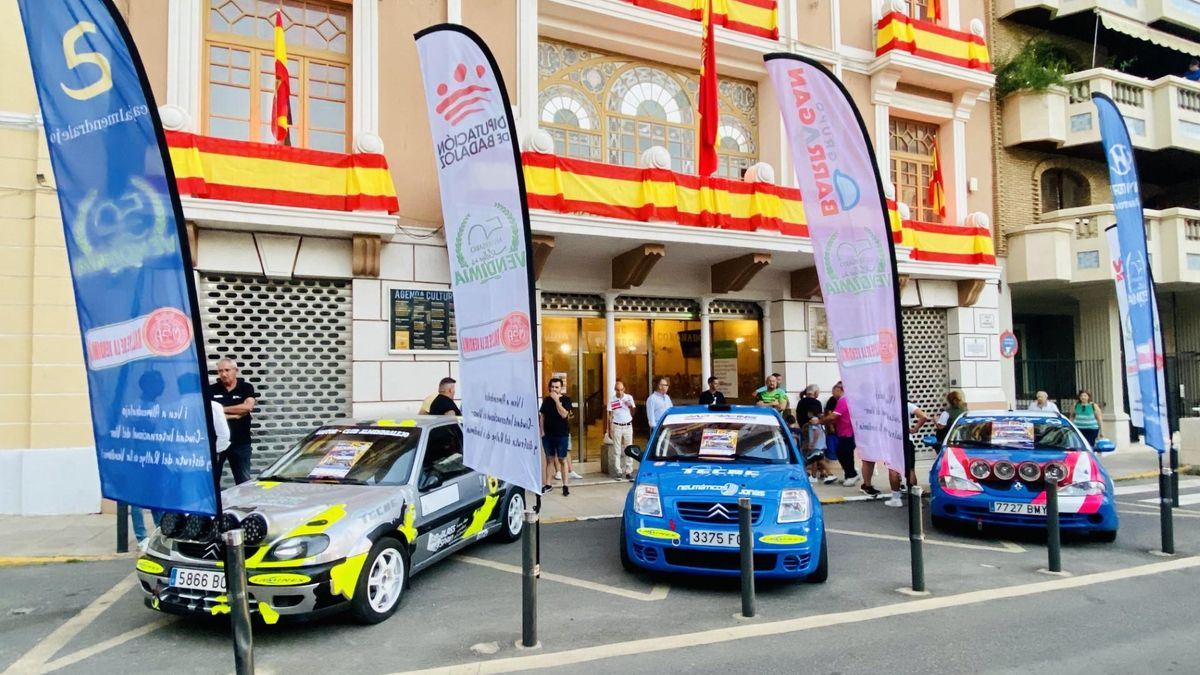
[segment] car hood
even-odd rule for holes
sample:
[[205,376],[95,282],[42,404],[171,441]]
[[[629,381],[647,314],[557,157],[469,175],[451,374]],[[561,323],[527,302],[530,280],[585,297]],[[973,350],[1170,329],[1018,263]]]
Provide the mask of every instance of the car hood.
[[1067,470],[1068,482],[1091,480],[1108,481],[1108,474],[1094,453],[1083,450],[1030,450],[949,446],[938,458],[936,470],[937,475],[952,475],[967,478],[966,470],[970,461],[983,460],[993,463],[1002,460],[1017,464],[1029,461],[1043,466],[1051,462],[1062,462]]
[[807,476],[799,464],[737,464],[653,462],[643,465],[638,482],[656,482],[662,495],[675,497],[722,496],[726,497],[749,496],[753,497],[772,496],[780,490],[787,488],[807,487]]
[[348,523],[359,523],[365,528],[388,518],[390,513],[397,512],[403,507],[403,491],[401,487],[384,486],[337,485],[324,483],[278,483],[270,481],[251,481],[226,490],[222,494],[223,508],[243,518],[252,513],[261,513],[268,521],[268,540],[273,540],[315,520],[325,520],[329,526],[340,520],[343,527]]

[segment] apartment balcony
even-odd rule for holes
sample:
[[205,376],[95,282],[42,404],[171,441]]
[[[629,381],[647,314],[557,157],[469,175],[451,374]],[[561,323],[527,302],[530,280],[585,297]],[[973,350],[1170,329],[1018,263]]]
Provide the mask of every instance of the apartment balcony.
[[1002,19],[1027,10],[1038,9],[1046,10],[1053,19],[1083,13],[1092,13],[1098,10],[1110,15],[1115,15],[1143,24],[1168,23],[1192,30],[1200,23],[1200,4],[1192,0],[995,0],[996,17]]
[[[970,19],[968,31],[953,30],[931,22],[912,18],[901,11],[890,11],[875,23],[876,46],[875,57],[867,69],[873,77],[882,74],[890,74],[893,80],[953,94],[989,90],[994,84],[990,57],[984,34],[984,22],[978,18]],[[885,11],[890,7],[885,2]]]
[[[1105,230],[1116,222],[1112,204],[1101,204],[1044,213],[1040,222],[1019,227],[1008,233],[1008,278],[1010,283],[1058,286],[1112,282],[1111,259]],[[1160,287],[1181,288],[1186,285],[1194,290],[1200,282],[1200,210],[1174,208],[1162,210],[1145,210],[1148,252],[1155,281]]]
[[1003,139],[1006,147],[1051,144],[1057,147],[1072,147],[1099,143],[1100,137],[1096,108],[1091,99],[1092,92],[1104,93],[1114,100],[1126,121],[1135,148],[1151,151],[1178,149],[1200,153],[1200,84],[1175,76],[1165,76],[1151,81],[1112,70],[1100,68],[1074,73],[1066,77],[1065,87],[1055,87],[1039,92],[1019,92],[1004,98],[1002,116],[1004,126]]

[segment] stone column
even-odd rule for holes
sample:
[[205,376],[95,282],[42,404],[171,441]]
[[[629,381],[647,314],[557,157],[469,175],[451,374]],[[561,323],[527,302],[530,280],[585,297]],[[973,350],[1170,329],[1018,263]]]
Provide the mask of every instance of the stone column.
[[708,378],[712,376],[711,337],[710,308],[711,297],[705,296],[700,298],[700,353],[701,361],[701,390],[707,389]]

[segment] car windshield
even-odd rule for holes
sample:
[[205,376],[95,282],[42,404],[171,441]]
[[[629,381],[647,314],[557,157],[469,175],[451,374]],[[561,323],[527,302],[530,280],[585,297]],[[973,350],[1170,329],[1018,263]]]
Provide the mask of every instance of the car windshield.
[[794,461],[777,420],[771,416],[755,415],[695,413],[667,415],[660,425],[654,446],[649,456],[650,460],[685,461],[721,461],[753,463],[788,463]]
[[398,485],[407,483],[412,469],[420,436],[419,428],[340,427],[323,427],[304,439],[261,474],[260,479],[293,482],[330,482],[371,485]]
[[1002,418],[969,418],[958,421],[945,443],[962,447],[988,447],[1030,450],[1082,450],[1088,446],[1079,433],[1063,419],[1040,417],[1006,417]]

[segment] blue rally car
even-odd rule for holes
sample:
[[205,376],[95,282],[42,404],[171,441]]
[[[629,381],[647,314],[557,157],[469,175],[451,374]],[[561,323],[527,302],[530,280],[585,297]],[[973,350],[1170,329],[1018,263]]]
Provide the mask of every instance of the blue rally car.
[[1076,427],[1062,414],[1027,411],[970,412],[960,417],[949,431],[930,472],[932,522],[939,529],[958,523],[1046,528],[1046,479],[1056,477],[1061,529],[1089,533],[1093,539],[1110,542],[1116,539],[1118,523],[1112,482],[1095,453],[1114,450],[1113,442],[1101,438],[1093,451]]
[[642,462],[638,477],[625,502],[620,539],[620,558],[625,569],[732,576],[740,574],[738,515],[738,497],[750,497],[751,503],[755,577],[804,578],[811,582],[825,582],[829,571],[822,508],[808,480],[800,454],[781,416],[773,410],[746,406],[713,405],[670,408],[655,429],[644,452],[632,445],[625,452]]

